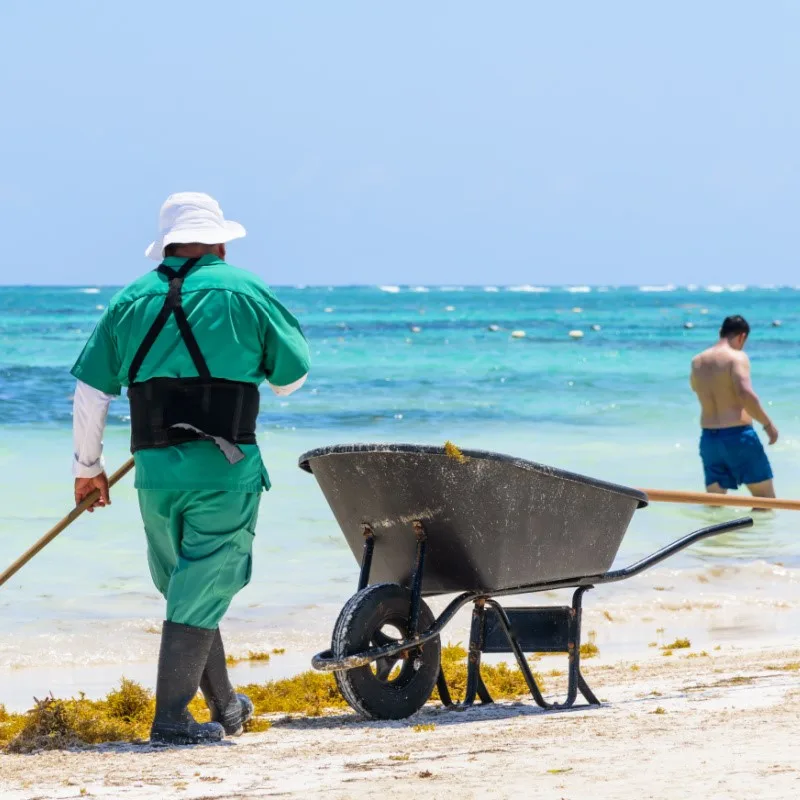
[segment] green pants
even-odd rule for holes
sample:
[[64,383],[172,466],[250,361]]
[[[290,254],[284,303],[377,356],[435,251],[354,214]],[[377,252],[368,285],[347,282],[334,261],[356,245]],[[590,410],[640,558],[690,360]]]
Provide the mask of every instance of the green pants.
[[248,584],[251,575],[252,547],[261,493],[214,491],[160,491],[143,489],[138,491],[139,503],[147,538],[149,568],[156,587],[167,600],[167,621],[211,629],[216,628],[227,610],[235,594]]

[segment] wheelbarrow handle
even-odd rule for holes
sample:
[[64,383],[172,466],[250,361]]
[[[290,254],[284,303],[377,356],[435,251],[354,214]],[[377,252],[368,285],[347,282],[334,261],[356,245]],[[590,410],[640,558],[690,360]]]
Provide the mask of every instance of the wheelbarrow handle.
[[736,530],[752,527],[754,521],[750,516],[699,529],[667,545],[656,552],[625,568],[608,572],[593,581],[595,585],[619,581],[636,575],[652,567],[682,550],[704,539]]

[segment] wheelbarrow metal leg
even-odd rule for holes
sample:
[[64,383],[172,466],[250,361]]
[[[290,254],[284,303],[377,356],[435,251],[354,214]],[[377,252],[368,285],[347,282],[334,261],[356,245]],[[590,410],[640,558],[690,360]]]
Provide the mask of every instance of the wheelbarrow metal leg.
[[527,661],[505,611],[501,605],[493,600],[488,600],[490,604],[497,614],[502,628],[504,632],[531,694],[537,705],[543,708],[548,708],[552,707],[544,698]]
[[364,545],[358,585],[358,592],[367,587],[369,580],[375,543],[375,538],[374,533],[370,525],[365,524],[363,527]]
[[437,679],[437,687],[442,704],[446,707],[451,707],[453,704],[452,700],[443,670],[440,665],[440,670]]
[[[505,608],[492,598],[485,600],[492,612],[484,620],[484,637],[481,642],[482,652],[512,652],[535,702],[544,709],[565,709],[573,706],[580,692],[590,704],[597,706],[599,702],[588,686],[580,671],[581,606],[583,593],[592,587],[578,587],[573,596],[572,605],[567,607],[521,608]],[[556,704],[545,699],[525,656],[525,651],[564,652],[568,653],[568,688],[565,700]]]
[[482,680],[480,673],[483,638],[483,632],[486,600],[478,597],[473,606],[467,668],[467,680],[466,691],[464,699],[458,706],[463,710],[474,704],[476,696],[480,696],[481,702],[493,702]]
[[449,692],[443,670],[440,669],[437,686],[442,704],[460,711],[465,710],[472,706],[477,698],[484,704],[492,704],[493,700],[483,680],[480,672],[483,641],[483,635],[486,598],[477,598],[474,603],[470,633],[469,649],[467,660],[467,677],[465,695],[462,701],[454,703]]
[[576,588],[573,597],[572,607],[574,614],[574,649],[570,657],[570,680],[569,695],[567,701],[567,708],[573,704],[579,691],[590,705],[601,705],[600,701],[596,697],[586,682],[580,670],[580,648],[581,634],[582,600],[584,593],[594,587],[588,586]]
[[583,696],[590,705],[601,705],[601,703],[594,694],[590,687],[589,687],[581,673],[579,671],[578,676],[578,688]]
[[492,704],[494,701],[485,685],[479,670],[478,673],[478,683],[477,690],[478,696],[482,704]]
[[469,648],[467,660],[467,677],[465,695],[463,700],[453,706],[458,710],[465,710],[473,705],[478,695],[483,703],[491,703],[492,700],[483,682],[480,674],[484,618],[485,614],[485,598],[479,598],[474,601],[470,634]]
[[416,521],[413,525],[417,541],[414,566],[412,575],[411,602],[407,637],[412,638],[417,635],[418,631],[420,603],[422,594],[422,586],[427,539],[427,535],[422,522]]

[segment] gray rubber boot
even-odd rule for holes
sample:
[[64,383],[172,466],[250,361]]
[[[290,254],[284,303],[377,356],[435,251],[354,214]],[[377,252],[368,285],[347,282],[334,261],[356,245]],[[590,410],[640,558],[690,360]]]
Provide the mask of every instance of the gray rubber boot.
[[196,694],[216,631],[165,621],[163,624],[156,690],[156,712],[150,735],[150,742],[155,743],[182,745],[216,742],[223,740],[225,732],[223,726],[216,722],[197,723],[186,707]]
[[253,702],[245,695],[235,693],[228,676],[225,651],[219,630],[216,629],[207,660],[200,682],[200,687],[211,713],[212,720],[221,723],[229,736],[237,736],[242,733],[244,724],[252,717],[254,711]]

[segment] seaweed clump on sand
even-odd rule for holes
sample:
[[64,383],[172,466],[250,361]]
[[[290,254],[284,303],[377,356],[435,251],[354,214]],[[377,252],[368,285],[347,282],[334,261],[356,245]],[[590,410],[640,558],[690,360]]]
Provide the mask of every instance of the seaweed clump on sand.
[[312,671],[307,671],[291,678],[269,681],[259,684],[249,684],[236,689],[245,694],[254,702],[256,714],[279,713],[296,713],[311,716],[320,716],[324,711],[348,707],[339,692],[332,674]]
[[[100,700],[90,700],[82,696],[66,700],[50,697],[36,701],[34,708],[24,714],[10,714],[0,705],[0,748],[12,753],[27,753],[43,750],[78,748],[105,742],[142,742],[147,740],[155,708],[154,694],[134,681],[123,678],[119,687]],[[247,694],[254,703],[256,715],[245,727],[248,732],[265,731],[272,724],[261,715],[278,713],[317,716],[329,711],[345,710],[348,706],[337,689],[333,674],[307,671],[293,677],[237,687],[237,691]],[[521,671],[504,663],[493,665],[483,663],[480,674],[494,699],[515,699],[529,692]],[[459,645],[448,645],[442,649],[442,664],[447,682],[454,696],[463,696],[466,688],[467,651]],[[197,721],[206,721],[211,717],[202,696],[198,694],[188,706]],[[441,700],[435,690],[431,700]],[[537,674],[536,678],[542,687],[541,676]]]
[[141,740],[147,738],[154,710],[153,694],[133,681],[123,678],[120,687],[109,693],[105,699],[96,701],[86,699],[83,695],[67,700],[58,699],[51,696],[35,702],[35,707],[23,715],[5,715],[11,719],[3,724],[0,716],[0,745],[5,745],[9,753],[26,753],[40,750],[65,749],[104,742]]
[[[242,662],[252,661],[256,661],[265,663],[270,661],[271,657],[270,653],[263,651],[249,651],[247,656],[237,657],[229,654],[226,658],[226,662],[228,666],[232,666]],[[272,651],[277,653],[277,650]]]
[[[800,671],[800,662],[788,662],[788,663],[777,665],[767,665],[765,669],[772,671]],[[0,705],[0,722],[2,719],[2,708]]]
[[596,631],[590,631],[588,635],[588,641],[580,645],[580,655],[582,659],[587,659],[599,656],[600,652],[599,648],[596,643]]
[[685,638],[677,638],[672,642],[668,644],[664,644],[661,649],[663,650],[686,649],[691,647],[691,643],[689,639],[684,637]]
[[[271,681],[239,687],[237,691],[247,694],[254,703],[256,714],[283,713],[319,716],[326,711],[344,709],[348,707],[337,688],[332,674],[308,671],[291,678]],[[505,663],[493,665],[483,663],[481,667],[481,674],[489,692],[497,699],[515,699],[529,692],[523,674],[516,668],[510,667]],[[459,645],[448,645],[442,649],[441,661],[447,683],[454,695],[464,694],[466,686],[467,664],[467,651]],[[440,700],[438,691],[434,690],[431,700]],[[541,683],[541,676],[537,674],[536,679]]]
[[[44,750],[80,748],[88,745],[118,741],[142,742],[147,740],[155,708],[154,694],[134,681],[123,679],[120,686],[101,700],[90,700],[82,696],[66,700],[50,697],[35,701],[35,706],[25,714],[10,714],[0,705],[0,748],[12,753],[27,753]],[[326,711],[345,707],[332,675],[308,671],[292,678],[239,687],[238,691],[248,694],[254,702],[257,715],[278,712],[318,716]],[[190,713],[200,722],[209,721],[210,715],[203,697],[199,693],[189,704]],[[269,721],[256,717],[244,726],[248,732],[265,731],[272,725]]]
[[[490,695],[495,699],[516,699],[529,694],[530,690],[521,671],[515,667],[510,667],[506,662],[501,662],[496,665],[481,663],[481,676]],[[467,675],[467,651],[459,644],[442,647],[441,661],[448,687],[454,698],[463,697],[466,691]],[[544,692],[544,684],[541,674],[533,673],[540,688]],[[437,688],[432,695],[432,699],[441,700]]]
[[17,736],[25,724],[25,715],[21,714],[8,713],[5,706],[0,703],[0,750],[4,747]]
[[444,451],[446,456],[460,463],[465,463],[469,460],[458,447],[449,440],[444,443]]

